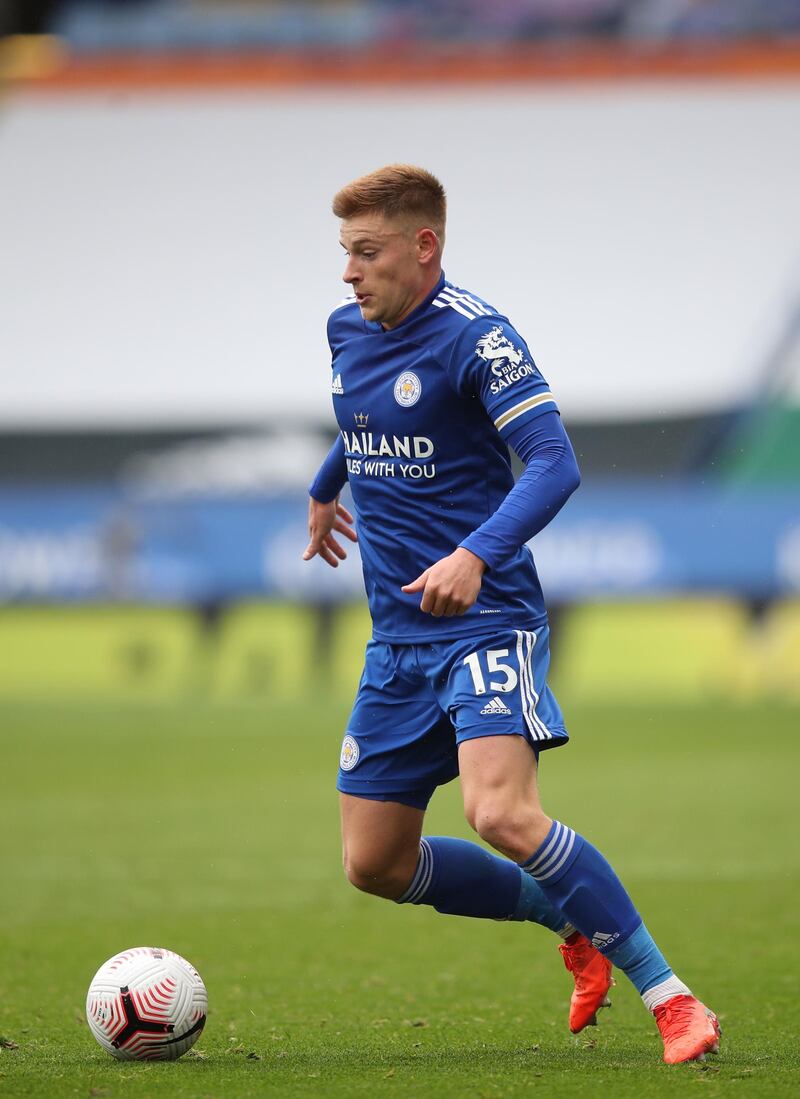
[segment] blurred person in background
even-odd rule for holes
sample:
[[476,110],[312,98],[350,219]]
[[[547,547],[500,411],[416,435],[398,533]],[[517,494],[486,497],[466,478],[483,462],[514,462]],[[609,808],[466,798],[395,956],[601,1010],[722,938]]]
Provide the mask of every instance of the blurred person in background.
[[0,0],[0,37],[11,35],[44,34],[49,30],[51,18],[59,6],[58,0]]
[[[611,985],[612,962],[628,975],[660,1027],[667,1063],[695,1060],[718,1050],[719,1023],[669,967],[612,867],[590,842],[543,811],[538,794],[538,755],[568,741],[560,708],[546,682],[549,660],[547,615],[536,569],[526,543],[554,517],[580,482],[577,465],[553,397],[518,331],[486,301],[446,281],[441,266],[447,200],[438,180],[422,168],[393,164],[348,184],[333,199],[347,260],[343,277],[354,293],[329,317],[328,334],[332,355],[332,393],[340,435],[310,488],[308,560],[319,554],[331,567],[347,555],[337,535],[356,540],[352,516],[338,501],[348,480],[359,517],[358,536],[373,628],[360,685],[342,746],[339,779],[346,874],[356,888],[401,903],[426,904],[445,914],[542,923],[565,940],[560,948],[575,982],[568,1021],[573,1034],[594,1023]],[[499,855],[459,838],[422,836],[425,811],[435,788],[459,775],[468,823]],[[509,446],[526,465],[516,485],[511,472]]]

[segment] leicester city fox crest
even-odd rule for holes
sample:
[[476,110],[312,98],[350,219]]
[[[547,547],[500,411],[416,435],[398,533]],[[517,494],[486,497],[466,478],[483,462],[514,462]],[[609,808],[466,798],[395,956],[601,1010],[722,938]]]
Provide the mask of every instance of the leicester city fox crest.
[[343,771],[350,771],[357,765],[360,754],[359,746],[353,735],[347,734],[343,740],[340,757],[340,766]]
[[409,407],[413,405],[418,401],[422,391],[422,387],[419,377],[414,373],[410,371],[406,371],[399,376],[394,387],[394,396],[397,403],[404,407]]

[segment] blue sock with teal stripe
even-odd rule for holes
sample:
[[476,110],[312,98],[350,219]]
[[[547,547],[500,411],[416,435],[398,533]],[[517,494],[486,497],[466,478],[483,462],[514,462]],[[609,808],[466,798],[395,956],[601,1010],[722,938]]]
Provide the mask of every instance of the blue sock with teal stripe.
[[433,906],[440,913],[492,919],[535,922],[563,935],[573,932],[567,920],[549,901],[535,879],[522,872],[514,862],[496,855],[469,841],[448,837],[426,837],[421,840],[419,858],[414,878],[398,903],[424,904]]
[[571,829],[554,820],[545,841],[521,868],[535,879],[552,905],[559,908],[570,922],[629,977],[649,1007],[687,989],[674,975],[643,923],[640,916],[614,870],[598,850]]

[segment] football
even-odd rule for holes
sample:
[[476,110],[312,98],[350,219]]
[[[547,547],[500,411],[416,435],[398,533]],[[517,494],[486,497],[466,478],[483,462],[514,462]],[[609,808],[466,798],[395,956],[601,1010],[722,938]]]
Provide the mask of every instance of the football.
[[207,992],[199,973],[180,955],[167,949],[148,947],[137,947],[120,952],[103,964],[94,976],[87,993],[86,1014],[90,1030],[101,1046],[118,1060],[175,1060],[194,1044],[204,1027],[207,1013]]

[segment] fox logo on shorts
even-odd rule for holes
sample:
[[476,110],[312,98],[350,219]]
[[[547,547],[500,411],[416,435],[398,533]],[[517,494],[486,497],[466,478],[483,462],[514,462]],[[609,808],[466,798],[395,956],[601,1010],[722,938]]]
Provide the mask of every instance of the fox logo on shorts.
[[352,735],[348,734],[343,739],[340,758],[340,768],[344,771],[351,771],[358,763],[360,752],[358,744]]

